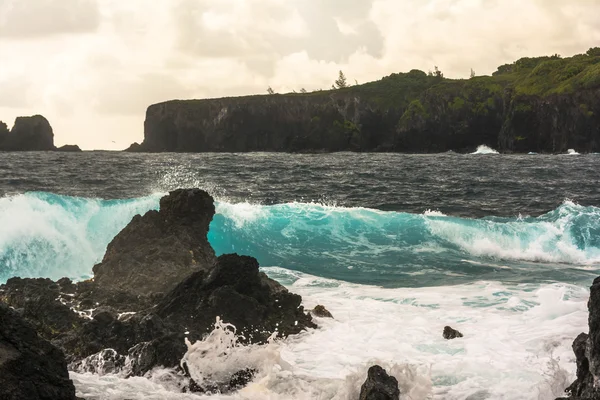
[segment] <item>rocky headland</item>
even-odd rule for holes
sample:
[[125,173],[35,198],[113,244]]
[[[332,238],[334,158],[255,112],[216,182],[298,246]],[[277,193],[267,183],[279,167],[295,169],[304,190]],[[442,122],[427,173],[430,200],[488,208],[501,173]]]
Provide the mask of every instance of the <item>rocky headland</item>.
[[146,112],[143,143],[133,143],[127,151],[158,152],[248,152],[252,151],[297,152],[370,151],[432,153],[451,151],[472,152],[480,145],[487,145],[503,152],[563,153],[572,148],[582,152],[600,152],[600,48],[593,48],[586,53],[567,58],[556,56],[521,59],[511,64],[500,66],[493,76],[484,76],[463,80],[446,79],[441,72],[427,74],[418,70],[390,75],[378,81],[334,90],[199,100],[177,100],[151,105]]
[[57,148],[54,146],[54,132],[48,120],[44,117],[39,115],[24,117],[17,117],[11,131],[5,122],[0,121],[0,151],[51,151],[56,150],[60,151],[73,152],[82,151],[77,145],[67,145]]
[[[101,263],[93,267],[94,279],[76,283],[66,278],[60,280],[11,278],[0,289],[0,300],[13,308],[36,329],[40,336],[64,352],[71,369],[82,371],[142,375],[157,366],[180,368],[180,361],[187,350],[185,337],[193,343],[212,330],[217,318],[234,325],[245,343],[264,343],[274,334],[284,337],[316,326],[301,304],[302,299],[259,271],[258,263],[255,258],[233,254],[216,257],[207,239],[209,225],[215,212],[213,199],[207,192],[197,189],[179,189],[162,198],[159,210],[136,216],[111,242]],[[233,380],[250,379],[253,372],[241,371]]]

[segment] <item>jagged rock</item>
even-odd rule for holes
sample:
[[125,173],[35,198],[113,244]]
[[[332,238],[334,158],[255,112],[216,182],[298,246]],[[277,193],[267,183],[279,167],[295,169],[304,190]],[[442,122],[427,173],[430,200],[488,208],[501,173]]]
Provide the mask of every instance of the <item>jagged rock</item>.
[[[38,330],[41,336],[64,350],[72,367],[82,371],[105,369],[119,370],[127,375],[142,375],[157,366],[176,367],[187,350],[184,340],[185,335],[192,341],[198,340],[211,329],[217,316],[226,322],[234,324],[248,342],[263,342],[276,330],[280,336],[287,336],[315,326],[310,315],[304,312],[300,296],[293,294],[260,271],[257,260],[246,256],[224,255],[216,259],[206,239],[209,224],[215,211],[212,199],[206,192],[191,189],[174,191],[160,200],[161,210],[148,213],[143,217],[137,216],[109,245],[103,263],[96,266],[94,279],[75,283],[66,278],[58,280],[10,278],[0,289],[0,300],[18,309]],[[139,282],[134,273],[154,273],[150,283]],[[165,293],[166,285],[162,281],[172,280],[175,286]],[[123,367],[122,358],[127,356],[130,361]]]
[[291,293],[277,282],[260,273],[257,260],[251,257],[231,254],[219,257],[214,267],[210,272],[202,271],[196,272],[171,291],[156,307],[156,312],[165,322],[174,326],[176,331],[189,331],[192,339],[197,340],[211,329],[217,316],[223,320],[236,326],[238,332],[251,342],[264,342],[275,330],[284,337],[315,326],[309,314],[304,313],[300,296]]
[[47,119],[40,115],[35,115],[28,117],[17,117],[14,125],[10,132],[2,136],[0,131],[0,139],[4,136],[4,140],[0,144],[0,150],[19,151],[41,151],[54,150],[55,148],[53,141],[53,131]]
[[378,365],[375,365],[369,368],[367,379],[362,385],[359,400],[399,400],[400,392],[398,386],[398,382],[396,378],[388,375],[384,369]]
[[207,239],[208,228],[215,211],[212,197],[204,191],[197,189],[179,189],[162,198],[159,211],[153,210],[149,211],[143,216],[137,215],[109,244],[102,262],[93,267],[94,280],[99,286],[120,289],[134,293],[146,295],[169,291],[185,278],[194,272],[211,267],[215,260],[215,254]]
[[596,399],[600,398],[600,389],[596,383],[600,377],[600,277],[596,277],[590,289],[590,297],[588,302],[589,318],[588,316],[589,334],[582,333],[573,341],[573,348],[576,358],[577,366],[576,379],[566,390],[570,395],[569,399],[573,400],[580,399]]
[[48,342],[40,338],[32,327],[27,323],[14,311],[5,305],[0,303],[0,397],[4,400],[75,400],[75,389],[67,370],[67,365],[63,353]]
[[449,326],[445,326],[443,331],[443,335],[444,339],[450,340],[452,339],[459,338],[463,337],[463,334],[457,330],[454,329]]
[[144,150],[140,144],[136,142],[133,142],[128,148],[123,151],[128,152],[143,152]]
[[64,145],[55,149],[57,150],[55,151],[66,152],[82,152],[78,145]]
[[332,314],[322,305],[318,305],[313,308],[315,309],[311,310],[311,312],[314,316],[324,318],[333,318]]

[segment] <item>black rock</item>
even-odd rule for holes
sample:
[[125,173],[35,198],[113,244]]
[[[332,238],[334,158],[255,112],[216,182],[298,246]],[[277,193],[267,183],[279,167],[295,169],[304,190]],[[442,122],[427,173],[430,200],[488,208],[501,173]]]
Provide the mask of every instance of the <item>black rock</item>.
[[[304,312],[300,298],[259,271],[257,259],[233,254],[216,258],[206,238],[208,227],[214,213],[213,199],[205,192],[192,189],[175,191],[160,200],[161,211],[150,211],[143,217],[137,216],[109,245],[103,262],[96,266],[94,279],[76,283],[66,278],[60,280],[11,278],[0,289],[0,300],[20,310],[24,318],[31,322],[42,336],[64,351],[72,368],[82,371],[106,369],[133,375],[142,375],[156,366],[176,367],[187,350],[184,340],[184,331],[192,342],[200,339],[212,329],[217,317],[235,326],[246,342],[263,343],[275,332],[284,337],[315,326],[310,315]],[[244,378],[243,374],[219,385],[240,385]],[[129,357],[130,362],[123,366],[123,357]]]
[[333,318],[332,314],[322,305],[318,305],[313,308],[315,309],[311,310],[311,312],[314,316],[324,318]]
[[576,357],[577,369],[576,376],[577,378],[566,390],[570,395],[569,399],[573,400],[578,399],[600,399],[600,387],[596,387],[595,382],[600,375],[600,277],[596,277],[590,289],[590,297],[588,303],[589,317],[588,315],[589,334],[582,333],[574,340],[573,349]]
[[6,133],[5,124],[0,128],[0,150],[17,151],[46,151],[55,149],[53,142],[53,131],[47,119],[40,115],[35,115],[28,117],[17,117],[14,125],[10,132]]
[[60,350],[38,336],[34,329],[15,312],[5,305],[0,303],[0,398],[4,400],[76,400],[75,389],[67,370],[67,364],[63,354]]
[[398,386],[398,382],[396,378],[388,375],[384,369],[378,365],[375,365],[369,368],[367,378],[361,388],[359,400],[399,400],[400,392]]
[[454,329],[449,326],[445,326],[443,332],[443,337],[448,340],[459,338],[463,337],[463,334],[457,330]]
[[169,293],[165,297],[156,307],[156,313],[177,331],[189,330],[191,338],[196,340],[213,328],[217,315],[225,322],[235,325],[238,333],[242,334],[249,342],[264,342],[275,331],[284,337],[315,326],[309,314],[305,313],[301,305],[301,297],[291,293],[285,288],[259,271],[258,261],[252,257],[230,254],[220,256],[211,272],[201,271],[195,273],[185,280]]
[[109,244],[102,262],[93,267],[94,281],[101,287],[119,289],[143,295],[168,292],[186,277],[197,271],[210,268],[215,260],[215,254],[207,239],[208,228],[215,211],[212,197],[206,192],[198,189],[179,189],[160,199],[160,211],[150,210],[143,216],[137,215]]
[[55,151],[66,152],[82,152],[78,145],[64,145],[55,149],[57,150]]

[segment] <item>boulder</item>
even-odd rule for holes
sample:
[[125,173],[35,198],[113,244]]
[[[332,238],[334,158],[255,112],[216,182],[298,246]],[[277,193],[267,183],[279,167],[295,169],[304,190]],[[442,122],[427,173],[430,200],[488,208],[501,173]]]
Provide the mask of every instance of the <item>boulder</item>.
[[313,308],[315,309],[311,310],[311,312],[314,316],[324,318],[333,318],[332,314],[322,305],[318,305]]
[[[53,131],[47,119],[40,115],[35,115],[28,117],[17,117],[14,125],[10,132],[4,136],[4,140],[0,144],[0,150],[17,151],[46,151],[55,149],[53,141]],[[0,133],[0,138],[4,135]]]
[[210,268],[215,263],[215,254],[207,239],[208,228],[215,211],[212,197],[206,192],[198,189],[179,189],[160,199],[160,211],[150,210],[143,216],[137,215],[109,244],[102,262],[93,267],[94,281],[101,287],[119,289],[142,295],[168,292],[192,273]]
[[388,375],[384,369],[378,365],[375,365],[369,368],[367,379],[362,385],[359,400],[399,400],[400,392],[398,386],[398,382],[396,378]]
[[45,340],[41,339],[32,327],[22,317],[5,305],[0,303],[0,398],[4,400],[76,400],[75,388],[69,377],[67,366],[63,353],[57,348]]
[[443,335],[444,339],[450,340],[452,339],[459,338],[463,337],[463,334],[457,330],[454,329],[449,326],[445,326],[443,331]]
[[55,151],[66,152],[82,152],[78,145],[64,145],[55,149],[57,150]]
[[576,359],[577,366],[576,379],[566,390],[570,395],[569,399],[596,399],[600,398],[600,388],[596,383],[600,378],[600,277],[596,277],[590,289],[590,297],[588,303],[589,317],[588,315],[589,334],[582,333],[574,340],[573,349]]
[[315,326],[309,314],[305,313],[301,304],[301,296],[291,293],[277,282],[260,273],[257,260],[251,257],[228,254],[219,257],[214,267],[210,272],[198,271],[186,279],[169,293],[156,307],[156,314],[160,317],[177,332],[189,331],[189,339],[198,340],[212,329],[217,315],[225,322],[235,325],[238,332],[249,342],[265,342],[272,333],[277,331],[280,336],[284,337]]

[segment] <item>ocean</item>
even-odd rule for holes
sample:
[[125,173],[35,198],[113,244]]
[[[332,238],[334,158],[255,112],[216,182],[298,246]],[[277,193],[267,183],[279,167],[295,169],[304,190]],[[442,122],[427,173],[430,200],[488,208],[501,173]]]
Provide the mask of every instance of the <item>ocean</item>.
[[[108,243],[136,214],[157,208],[160,197],[175,187],[197,187],[207,190],[216,200],[216,215],[210,227],[209,240],[218,255],[235,252],[256,257],[267,274],[302,296],[306,309],[322,303],[333,314],[334,320],[317,318],[318,329],[263,346],[237,347],[226,355],[212,344],[234,339],[217,324],[211,340],[190,345],[188,355],[198,370],[213,374],[250,365],[260,371],[252,383],[237,393],[217,397],[177,393],[177,381],[170,370],[156,370],[150,376],[125,379],[119,376],[71,373],[79,396],[89,399],[356,399],[368,367],[377,362],[398,378],[403,399],[483,400],[488,399],[555,399],[575,377],[575,359],[570,344],[579,333],[587,330],[587,300],[592,280],[600,274],[600,155],[500,155],[482,147],[476,154],[437,154],[425,155],[341,153],[329,154],[134,154],[111,152],[58,153],[54,152],[3,153],[0,168],[0,283],[12,276],[88,279],[93,265],[101,259]],[[441,338],[445,324],[459,329],[465,337],[449,341]],[[203,358],[194,356],[202,349],[209,350]]]

